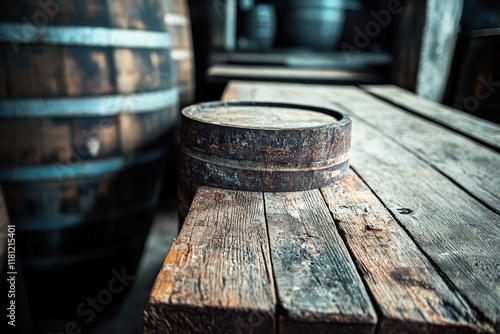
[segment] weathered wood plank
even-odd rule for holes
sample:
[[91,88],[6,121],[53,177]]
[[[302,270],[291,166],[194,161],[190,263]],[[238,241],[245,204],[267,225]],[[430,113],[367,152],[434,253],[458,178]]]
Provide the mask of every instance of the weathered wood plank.
[[393,141],[361,122],[355,124],[356,134],[353,139],[352,166],[402,224],[419,246],[472,304],[500,329],[500,217],[479,203],[435,170]]
[[469,137],[476,141],[487,145],[496,149],[500,149],[500,126],[490,122],[473,116],[460,110],[455,109],[429,100],[424,99],[413,93],[393,85],[376,85],[374,86],[362,86],[365,90],[383,99],[400,106],[417,114],[452,129]]
[[[420,61],[418,65],[417,84],[416,90],[418,94],[428,99],[435,101],[441,101],[443,97],[447,84],[454,53],[458,33],[460,29],[460,21],[462,14],[463,0],[426,0],[425,18],[425,24],[422,35],[422,42],[420,52]],[[411,50],[414,52],[418,50]]]
[[499,171],[500,161],[500,155],[493,151],[445,128],[404,111],[372,96],[355,87],[336,87],[329,90],[324,90],[325,100],[337,104],[354,116],[365,121],[408,149],[447,176],[490,207],[495,212],[500,213],[500,175]]
[[305,192],[264,193],[273,268],[279,302],[282,308],[280,319],[280,333],[334,332],[339,333],[373,333],[377,319],[374,308],[338,231],[319,190],[313,190]]
[[274,317],[276,303],[264,211],[264,203],[262,193],[239,192],[209,188],[200,188],[179,236],[173,243],[151,293],[149,304],[144,313],[145,323],[145,333],[231,333],[246,332],[250,329],[259,333],[274,333]]
[[487,330],[474,315],[474,313],[460,295],[456,294],[447,284],[406,233],[398,224],[364,182],[352,170],[343,182],[321,190],[341,234],[362,274],[363,279],[374,298],[382,315],[379,327],[379,333],[463,333]]
[[380,74],[369,72],[356,72],[347,70],[333,69],[288,68],[280,66],[258,66],[240,65],[218,64],[210,67],[207,71],[207,77],[211,80],[219,79],[228,80],[232,80],[236,79],[243,80],[257,80],[296,81],[318,83],[361,82],[368,84],[373,84],[386,82]]
[[[495,152],[449,130],[431,122],[406,112],[374,97],[355,87],[340,86],[334,87],[316,85],[312,86],[304,85],[266,84],[260,83],[250,87],[254,87],[254,91],[247,98],[253,97],[260,100],[271,101],[285,101],[340,109],[370,124],[383,132],[387,136],[398,142],[440,171],[490,207],[494,211],[500,214],[500,180],[498,168],[500,164],[500,155]],[[241,93],[229,93],[236,95]]]
[[[420,248],[445,275],[469,302],[500,330],[500,245],[498,241],[500,234],[500,219],[498,215],[489,210],[429,165],[386,136],[390,130],[385,130],[383,134],[355,118],[354,122],[352,156],[351,164],[364,180],[403,226]],[[232,83],[224,94],[238,99],[254,99],[308,103],[326,107],[335,108],[336,99],[343,101],[344,106],[354,102],[361,94],[343,96],[343,93],[354,89],[334,89],[330,87],[314,85],[271,84],[251,83]],[[369,104],[364,104],[364,108],[371,110],[370,117],[374,116],[388,108],[387,104],[379,104],[382,108],[373,109]],[[467,141],[459,136],[453,135],[460,142]],[[439,140],[431,144],[439,149]],[[482,176],[477,174],[476,178],[481,181]],[[447,158],[441,153],[438,157]],[[374,98],[371,103],[378,104]]]

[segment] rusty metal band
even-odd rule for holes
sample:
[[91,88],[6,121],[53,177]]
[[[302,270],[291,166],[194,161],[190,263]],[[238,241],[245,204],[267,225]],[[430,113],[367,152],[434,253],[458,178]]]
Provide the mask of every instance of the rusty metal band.
[[169,34],[165,32],[145,31],[98,27],[64,26],[52,26],[38,27],[25,23],[2,23],[0,26],[0,42],[6,42],[14,44],[46,44],[97,47],[113,47],[134,48],[157,49],[170,49],[171,45],[171,40]]
[[331,159],[323,161],[311,161],[307,163],[285,163],[271,162],[249,161],[226,159],[197,152],[183,146],[182,151],[187,156],[214,166],[222,166],[230,168],[250,170],[262,172],[268,171],[272,172],[277,171],[297,172],[302,171],[320,170],[342,164],[349,161],[349,153],[343,154]]

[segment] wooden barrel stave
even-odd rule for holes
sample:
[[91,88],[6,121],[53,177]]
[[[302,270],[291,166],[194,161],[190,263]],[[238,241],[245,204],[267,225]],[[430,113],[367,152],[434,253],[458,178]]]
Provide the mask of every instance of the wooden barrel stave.
[[171,36],[172,46],[173,74],[180,93],[180,106],[184,107],[194,103],[195,99],[194,57],[189,10],[186,0],[162,0],[165,7],[166,14],[164,20],[167,30]]
[[163,16],[163,9],[159,1],[155,0],[146,0],[142,1],[130,0],[96,0],[78,1],[58,0],[56,6],[53,2],[45,6],[41,6],[39,1],[34,1],[24,0],[20,1],[14,0],[5,0],[0,3],[0,21],[7,22],[22,22],[27,21],[35,26],[40,25],[73,26],[78,25],[85,26],[108,27],[114,27],[124,29],[141,30],[164,31]]

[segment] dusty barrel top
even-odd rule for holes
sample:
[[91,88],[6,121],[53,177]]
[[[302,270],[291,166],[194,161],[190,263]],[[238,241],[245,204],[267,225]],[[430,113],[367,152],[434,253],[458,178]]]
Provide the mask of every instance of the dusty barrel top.
[[200,121],[219,125],[249,128],[276,129],[276,130],[325,126],[335,123],[338,120],[332,116],[312,111],[287,107],[271,107],[249,106],[227,106],[223,105],[218,107],[208,108],[197,106],[193,108],[186,109],[184,115]]
[[[300,167],[305,168],[329,165],[340,159],[347,159],[350,141],[351,120],[349,116],[340,113],[333,110],[300,105],[259,102],[212,102],[192,106],[183,110],[182,142],[185,150],[213,156],[241,161],[273,163],[273,167]],[[274,164],[281,162],[281,166]]]
[[190,193],[183,202],[190,202],[196,188],[201,185],[209,185],[227,189],[257,191],[296,191],[320,188],[331,184],[343,178],[348,168],[348,157],[351,133],[351,120],[349,116],[330,109],[283,103],[251,102],[213,102],[196,105],[186,108],[182,112],[182,143],[183,157],[181,194]]

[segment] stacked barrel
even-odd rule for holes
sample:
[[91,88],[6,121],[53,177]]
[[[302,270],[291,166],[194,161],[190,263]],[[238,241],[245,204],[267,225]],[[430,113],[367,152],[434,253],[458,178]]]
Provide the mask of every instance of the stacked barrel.
[[29,298],[36,309],[54,313],[59,309],[74,314],[76,305],[106,287],[115,272],[134,276],[153,216],[159,193],[165,157],[165,141],[172,126],[178,118],[178,95],[173,81],[170,55],[171,41],[164,23],[165,14],[160,0],[31,1],[1,1],[0,9],[0,176],[10,217],[17,230],[17,256],[23,266]]

